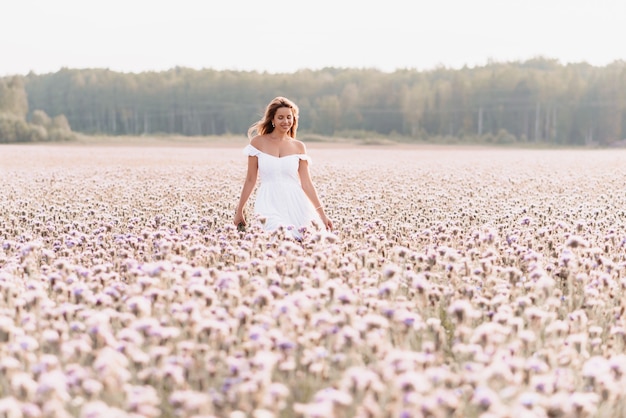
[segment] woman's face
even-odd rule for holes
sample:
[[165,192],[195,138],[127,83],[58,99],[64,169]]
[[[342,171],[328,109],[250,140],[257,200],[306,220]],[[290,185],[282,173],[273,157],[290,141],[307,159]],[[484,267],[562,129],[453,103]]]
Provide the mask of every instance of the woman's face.
[[282,107],[277,109],[277,110],[272,121],[276,130],[281,133],[285,133],[289,131],[293,125],[294,122],[292,110],[287,107]]

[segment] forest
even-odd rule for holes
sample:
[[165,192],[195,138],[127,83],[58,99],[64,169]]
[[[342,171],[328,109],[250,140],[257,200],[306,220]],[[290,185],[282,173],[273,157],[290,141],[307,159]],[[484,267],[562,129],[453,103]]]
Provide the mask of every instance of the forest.
[[385,72],[373,69],[329,68],[275,74],[269,73],[205,69],[199,70],[179,67],[160,72],[122,73],[104,69],[62,69],[55,73],[24,75],[0,78],[0,142],[29,142],[71,139],[73,133],[116,135],[176,135],[194,136],[245,135],[249,126],[261,117],[266,104],[275,96],[287,96],[300,106],[300,134],[325,138],[386,138],[404,141],[443,143],[483,143],[504,144],[527,143],[607,146],[623,143],[626,136],[626,61],[617,61],[601,68],[584,63],[562,64],[555,60],[541,57],[525,61],[501,63],[493,62],[483,66],[457,69],[443,68],[421,71],[408,69]]

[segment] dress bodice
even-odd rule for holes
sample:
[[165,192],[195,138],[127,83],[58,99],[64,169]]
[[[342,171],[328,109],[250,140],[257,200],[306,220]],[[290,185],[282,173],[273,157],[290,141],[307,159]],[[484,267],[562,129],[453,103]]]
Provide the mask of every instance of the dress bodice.
[[272,182],[295,182],[301,184],[298,173],[299,161],[304,160],[310,161],[310,158],[305,154],[293,154],[281,157],[277,157],[263,152],[257,149],[251,145],[247,145],[244,149],[244,153],[249,156],[256,156],[258,159],[258,166],[260,181],[262,185]]

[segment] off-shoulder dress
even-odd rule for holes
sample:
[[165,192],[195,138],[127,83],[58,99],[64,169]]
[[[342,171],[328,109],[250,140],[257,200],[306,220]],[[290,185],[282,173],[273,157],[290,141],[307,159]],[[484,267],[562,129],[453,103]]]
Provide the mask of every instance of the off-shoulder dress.
[[257,191],[254,207],[254,214],[266,219],[263,228],[267,231],[274,231],[281,225],[292,231],[295,237],[301,236],[297,231],[302,227],[309,226],[313,223],[323,224],[313,205],[306,195],[301,185],[298,172],[300,161],[304,160],[311,163],[310,157],[305,154],[294,154],[278,157],[262,152],[249,143],[242,152],[246,155],[258,158],[258,172],[260,184]]

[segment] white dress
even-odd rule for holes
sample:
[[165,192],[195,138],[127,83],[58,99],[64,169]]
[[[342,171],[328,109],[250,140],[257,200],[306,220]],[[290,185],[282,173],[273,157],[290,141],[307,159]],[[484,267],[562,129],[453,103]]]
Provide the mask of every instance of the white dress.
[[314,222],[323,225],[320,218],[301,186],[298,170],[300,160],[312,161],[307,154],[295,154],[279,157],[264,153],[249,144],[243,150],[244,154],[258,158],[258,171],[260,182],[254,207],[254,213],[265,219],[264,230],[269,231],[275,231],[280,225],[288,228],[296,238],[300,237],[298,230],[302,227],[309,226]]

